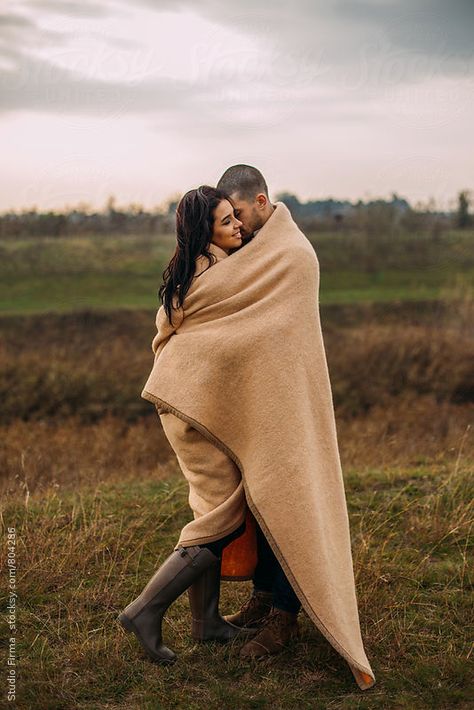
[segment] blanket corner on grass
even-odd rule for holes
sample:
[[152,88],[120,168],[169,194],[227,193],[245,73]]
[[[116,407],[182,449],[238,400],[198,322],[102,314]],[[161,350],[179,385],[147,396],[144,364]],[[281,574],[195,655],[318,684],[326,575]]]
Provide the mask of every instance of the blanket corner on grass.
[[352,560],[349,520],[340,460],[331,388],[319,315],[319,262],[311,243],[295,224],[287,207],[279,201],[272,215],[251,241],[213,265],[193,281],[175,323],[170,327],[162,313],[157,316],[158,332],[153,342],[154,364],[140,396],[189,422],[233,459],[241,473],[248,506],[261,527],[310,619],[348,664],[362,691],[375,684],[375,677],[363,647]]

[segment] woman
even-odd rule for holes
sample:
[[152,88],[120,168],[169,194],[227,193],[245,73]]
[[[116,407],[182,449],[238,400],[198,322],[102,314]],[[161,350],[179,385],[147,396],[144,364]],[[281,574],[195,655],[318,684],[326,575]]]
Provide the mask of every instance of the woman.
[[[177,455],[182,470],[190,485],[189,501],[195,517],[181,532],[178,545],[153,576],[138,597],[127,606],[118,618],[125,629],[134,632],[147,654],[155,661],[172,662],[177,657],[162,641],[161,625],[164,614],[172,602],[188,589],[193,621],[193,637],[197,640],[229,641],[237,636],[252,633],[224,621],[218,610],[222,554],[225,546],[245,532],[246,505],[240,472],[234,462],[188,423],[163,408],[157,408],[165,433]],[[230,251],[241,245],[240,222],[235,216],[233,206],[225,193],[209,186],[202,186],[186,193],[177,207],[176,220],[177,244],[175,252],[163,276],[165,280],[158,293],[164,302],[157,315],[158,332],[152,345],[156,358],[183,320],[185,298],[195,281],[216,263],[228,256]]]

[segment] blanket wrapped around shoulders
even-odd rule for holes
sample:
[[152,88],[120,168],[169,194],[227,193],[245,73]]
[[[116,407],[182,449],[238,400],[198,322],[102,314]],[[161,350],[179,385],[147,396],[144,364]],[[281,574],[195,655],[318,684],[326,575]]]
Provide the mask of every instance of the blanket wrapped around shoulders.
[[349,522],[337,438],[333,403],[319,314],[319,262],[311,243],[298,228],[285,204],[277,201],[274,212],[252,241],[201,273],[193,282],[170,326],[163,312],[157,318],[158,333],[152,344],[155,355],[153,368],[140,395],[191,424],[235,461],[241,473],[248,506],[261,527],[310,619],[348,663],[360,688],[364,690],[375,684],[375,677],[365,652],[361,635],[352,560]]

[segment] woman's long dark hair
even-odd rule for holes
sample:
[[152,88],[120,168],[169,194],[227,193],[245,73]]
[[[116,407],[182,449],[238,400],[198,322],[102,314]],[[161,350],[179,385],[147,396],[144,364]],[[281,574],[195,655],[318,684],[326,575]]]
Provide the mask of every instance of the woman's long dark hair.
[[209,261],[209,266],[215,262],[215,257],[207,248],[212,238],[214,219],[214,210],[224,198],[231,201],[226,193],[210,186],[204,185],[189,191],[181,199],[176,210],[176,230],[177,244],[175,252],[163,274],[163,283],[158,292],[169,320],[172,325],[172,310],[174,306],[173,298],[176,293],[178,307],[183,305],[184,299],[193,279],[196,266],[196,258],[201,254],[207,257]]

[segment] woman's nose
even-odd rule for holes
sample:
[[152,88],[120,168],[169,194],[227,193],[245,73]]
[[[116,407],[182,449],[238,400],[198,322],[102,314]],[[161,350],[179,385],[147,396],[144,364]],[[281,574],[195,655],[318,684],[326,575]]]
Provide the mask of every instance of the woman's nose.
[[235,222],[238,227],[242,226],[243,223],[239,220],[236,218],[235,217]]

